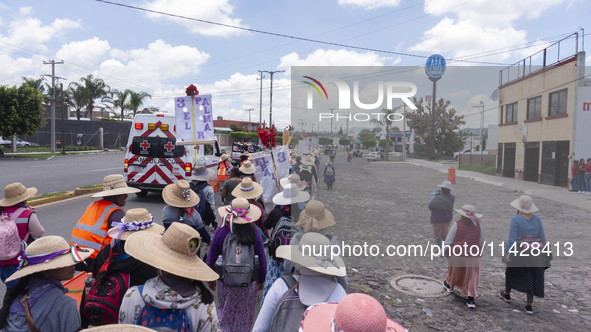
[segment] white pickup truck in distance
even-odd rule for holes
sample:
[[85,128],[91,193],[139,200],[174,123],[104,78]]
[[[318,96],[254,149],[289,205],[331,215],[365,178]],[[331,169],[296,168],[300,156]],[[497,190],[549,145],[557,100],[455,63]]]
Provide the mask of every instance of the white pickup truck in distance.
[[459,154],[471,154],[480,155],[480,154],[484,155],[488,155],[491,154],[487,151],[478,151],[474,149],[467,149],[461,152],[455,152],[453,156],[455,160],[459,160]]

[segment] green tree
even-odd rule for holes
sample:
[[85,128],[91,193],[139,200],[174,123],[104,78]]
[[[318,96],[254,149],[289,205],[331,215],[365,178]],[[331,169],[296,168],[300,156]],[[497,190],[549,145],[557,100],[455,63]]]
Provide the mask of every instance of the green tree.
[[343,146],[347,146],[351,144],[351,141],[350,140],[345,138],[341,138],[340,140],[339,138],[339,145]]
[[96,99],[102,100],[108,94],[110,90],[109,86],[105,84],[103,80],[99,78],[94,78],[92,74],[90,74],[85,77],[79,79],[80,83],[76,82],[73,82],[75,89],[79,89],[82,90],[83,97],[84,103],[88,116],[92,121],[92,113],[94,109]]
[[64,100],[66,104],[71,108],[75,110],[76,114],[77,120],[80,120],[81,116],[81,110],[85,107],[86,103],[85,95],[84,91],[76,82],[72,82],[64,92]]
[[385,140],[387,139],[381,139],[379,142],[379,147],[386,147],[393,143],[393,140],[391,139]]
[[376,135],[382,130],[379,128],[375,128],[373,129],[362,129],[358,135],[357,137],[359,141],[362,141],[372,139],[375,141]]
[[361,141],[364,147],[366,148],[370,148],[375,147],[376,143],[376,140],[374,139],[366,139]]
[[42,94],[45,92],[45,88],[43,84],[44,79],[43,77],[38,79],[31,78],[27,77],[22,77],[23,81],[24,82],[21,83],[26,84],[35,89],[38,89]]
[[130,91],[130,94],[129,109],[133,111],[133,116],[134,118],[138,110],[143,104],[146,98],[150,98],[151,100],[151,95],[145,92],[138,92]]
[[45,125],[45,121],[43,118],[44,111],[43,102],[43,96],[39,89],[31,87],[28,83],[24,83],[17,87],[0,86],[0,120],[0,135],[4,137],[11,137],[18,134],[23,135],[34,135],[41,126]]
[[120,111],[120,121],[123,122],[125,110],[129,110],[131,106],[130,101],[131,97],[130,96],[132,91],[128,89],[124,90],[113,89],[110,94],[109,100],[114,112],[118,108]]
[[237,125],[232,123],[232,124],[229,125],[229,128],[236,132],[243,132],[245,131],[243,127]]
[[[402,106],[398,106],[392,109],[382,109],[383,117],[380,119],[373,119],[369,122],[375,124],[377,128],[381,129],[385,129],[386,136],[389,136],[391,128],[394,128],[394,123],[392,114],[395,114],[396,112]],[[388,161],[389,159],[389,138],[386,141],[386,152],[385,156],[386,156],[385,160]]]
[[319,140],[319,145],[326,145],[331,144],[333,143],[333,139],[325,137],[320,137]]

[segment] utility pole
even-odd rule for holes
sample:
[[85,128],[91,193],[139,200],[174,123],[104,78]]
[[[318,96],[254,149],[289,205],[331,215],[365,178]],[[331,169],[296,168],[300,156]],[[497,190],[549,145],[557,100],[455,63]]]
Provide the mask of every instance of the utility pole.
[[283,71],[262,71],[270,74],[270,107],[269,124],[269,128],[272,124],[272,97],[273,79],[273,74],[276,73],[281,72],[285,72],[285,70],[281,70]]
[[402,145],[402,159],[404,162],[406,155],[406,103],[404,103],[403,106],[403,126]]
[[333,135],[333,112],[335,108],[327,108],[327,110],[331,110],[331,126],[330,124],[331,130],[331,139]]
[[[52,66],[52,75],[49,77],[52,77],[52,92],[51,115],[51,142],[50,144],[52,153],[55,153],[55,87],[56,79],[60,79],[55,76],[55,65],[57,64],[61,64],[65,63],[62,61],[56,62],[55,60],[51,60],[49,61],[43,61],[43,64],[51,64]],[[48,76],[50,75],[46,75],[44,76]]]
[[262,87],[263,79],[265,78],[263,74],[263,71],[259,70],[261,78],[258,78],[256,79],[261,81],[260,88],[260,102],[259,123],[259,127],[262,126]]
[[472,106],[475,108],[481,108],[481,114],[480,133],[480,147],[479,151],[481,155],[481,170],[483,167],[483,136],[484,116],[484,104],[481,100],[480,103],[477,105]]
[[249,114],[249,119],[247,128],[247,132],[250,132],[251,118],[251,114],[249,113],[255,109],[251,108],[251,109],[244,110],[247,111]]

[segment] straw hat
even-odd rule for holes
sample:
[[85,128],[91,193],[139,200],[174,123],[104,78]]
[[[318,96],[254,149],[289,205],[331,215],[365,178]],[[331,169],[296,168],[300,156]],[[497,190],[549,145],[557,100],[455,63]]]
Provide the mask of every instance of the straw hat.
[[325,162],[327,165],[331,165],[333,163],[329,160],[328,160]]
[[527,214],[528,213],[533,213],[539,210],[533,203],[533,200],[531,196],[527,195],[522,195],[517,199],[511,202],[510,205],[517,209],[517,210]]
[[283,186],[283,191],[275,195],[272,200],[274,204],[281,205],[289,205],[302,202],[306,202],[310,199],[310,195],[308,192],[299,190],[295,184],[289,183]]
[[192,280],[209,281],[217,280],[220,277],[196,255],[201,243],[201,239],[199,233],[190,226],[182,223],[174,222],[168,228],[162,235],[151,232],[137,232],[131,235],[127,240],[125,244],[125,252],[138,260],[163,271]]
[[[70,246],[66,240],[59,236],[45,236],[36,240],[27,247],[24,257],[19,257],[19,259],[24,266],[20,268],[5,281],[7,282],[21,278],[25,276],[44,271],[73,266],[91,256],[94,251],[93,249],[81,248],[77,246]],[[32,256],[44,255],[48,257],[34,257]],[[46,255],[51,255],[56,254],[52,257]]]
[[132,234],[139,231],[145,231],[160,234],[166,229],[162,226],[155,223],[151,214],[145,208],[135,208],[127,211],[124,218],[121,221],[121,223],[113,222],[113,226],[108,232],[110,236],[114,239],[126,240]]
[[448,189],[452,191],[454,190],[451,186],[451,182],[449,181],[442,181],[444,182],[440,185],[436,185],[439,187]]
[[142,326],[129,324],[113,324],[109,325],[105,325],[97,327],[93,327],[88,329],[84,329],[84,331],[92,331],[113,332],[133,332],[138,331],[136,332],[149,331],[154,332],[155,330],[147,328]]
[[307,155],[306,157],[302,159],[302,163],[309,165],[314,165],[315,163],[314,157],[310,156],[312,155]]
[[290,183],[294,185],[300,190],[305,190],[306,186],[307,185],[301,184],[301,180],[298,174],[295,173],[291,173],[288,177],[280,179],[280,183],[282,187]]
[[299,220],[296,224],[297,226],[301,226],[304,228],[304,232],[312,231],[316,231],[330,227],[336,224],[333,216],[331,212],[326,209],[324,203],[316,200],[307,203],[304,210],[300,213]]
[[37,193],[37,189],[35,187],[27,188],[18,182],[7,185],[4,189],[4,198],[0,202],[0,206],[7,207],[15,205],[28,199],[32,197]]
[[[346,267],[342,258],[338,256],[331,258],[331,254],[330,250],[331,246],[330,240],[326,236],[314,232],[306,233],[302,236],[298,245],[285,245],[279,246],[276,250],[276,256],[290,261],[311,271],[326,275],[342,277],[346,275]],[[318,252],[322,255],[317,256]]]
[[251,174],[255,173],[256,169],[256,168],[252,163],[250,160],[247,160],[243,162],[243,167],[242,165],[239,169],[242,173],[247,174]]
[[463,209],[454,209],[457,213],[469,219],[471,219],[471,217],[467,214],[470,213],[475,213],[475,214],[477,218],[480,218],[484,215],[476,213],[475,212],[475,207],[471,205],[465,205],[461,208]]
[[222,154],[220,157],[219,161],[221,162],[226,161],[229,157],[229,155],[227,154]]
[[235,187],[231,194],[235,197],[240,197],[248,199],[254,199],[258,197],[263,194],[263,189],[261,185],[257,183],[252,181],[251,177],[245,177],[238,186]]
[[95,198],[109,196],[115,196],[123,194],[139,193],[141,190],[136,188],[128,187],[123,175],[117,174],[106,176],[103,181],[103,187],[102,191],[95,194],[90,197]]
[[307,332],[327,332],[336,331],[359,332],[371,331],[372,332],[400,332],[407,331],[403,326],[388,317],[382,305],[375,299],[369,295],[358,293],[354,293],[348,295],[341,299],[339,303],[321,303],[313,305],[306,310],[301,321],[300,327],[300,331]]
[[218,208],[218,212],[225,222],[227,218],[224,217],[229,214],[230,221],[235,224],[245,224],[252,223],[259,219],[262,213],[260,208],[254,205],[249,203],[246,198],[239,197],[232,200],[231,205],[223,207]]
[[189,208],[194,206],[198,204],[200,200],[198,195],[194,191],[190,189],[189,183],[185,180],[180,180],[176,183],[167,185],[162,192],[162,196],[166,204],[174,207],[183,208]]
[[299,166],[301,172],[302,171],[306,171],[311,172],[311,165],[307,164],[302,162]]
[[196,181],[208,181],[212,179],[216,176],[216,172],[212,169],[208,169],[205,164],[197,164],[199,165],[195,165],[195,167],[191,177],[188,179],[191,181],[195,180]]

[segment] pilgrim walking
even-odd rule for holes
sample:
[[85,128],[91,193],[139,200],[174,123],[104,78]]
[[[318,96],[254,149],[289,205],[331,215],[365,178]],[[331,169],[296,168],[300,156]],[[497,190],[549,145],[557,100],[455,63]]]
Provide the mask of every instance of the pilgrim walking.
[[431,236],[435,239],[438,246],[442,246],[443,241],[445,241],[453,215],[453,209],[455,200],[455,196],[450,194],[452,190],[450,181],[445,181],[440,185],[437,186],[441,188],[441,193],[435,196],[431,201],[428,206],[431,211],[431,217],[430,221],[432,225],[432,229]]

